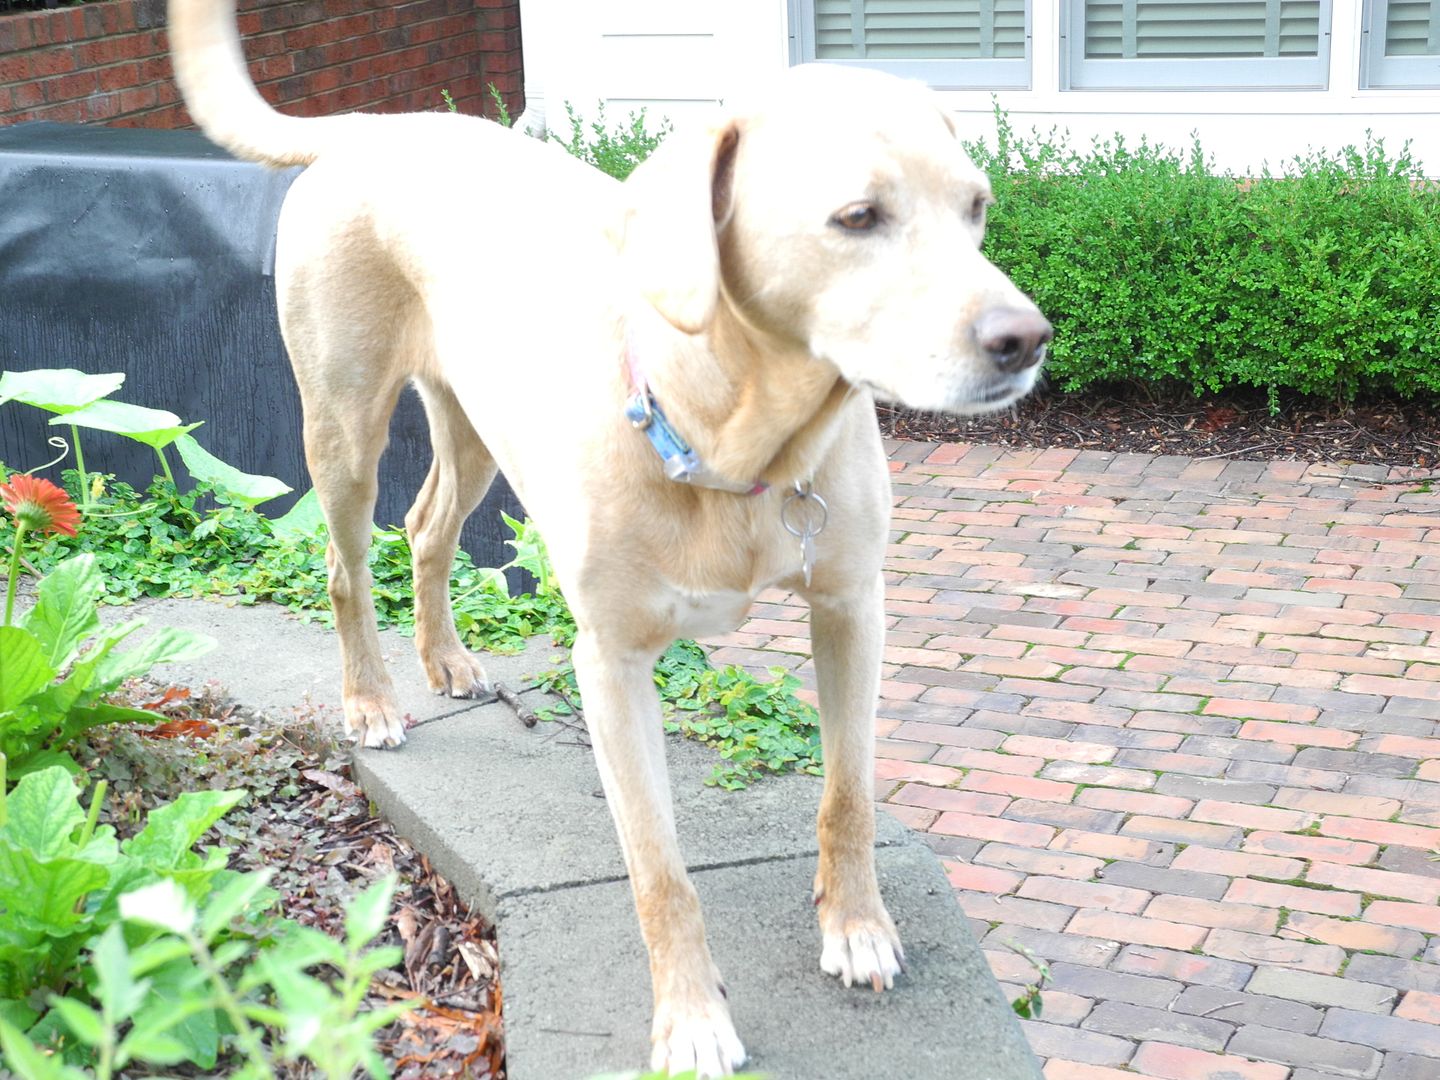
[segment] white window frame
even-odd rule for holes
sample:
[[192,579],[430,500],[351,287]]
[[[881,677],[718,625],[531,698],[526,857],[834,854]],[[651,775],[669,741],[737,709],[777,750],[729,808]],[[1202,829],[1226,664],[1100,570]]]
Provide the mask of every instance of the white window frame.
[[1319,33],[1316,57],[1091,59],[1084,57],[1085,31],[1085,0],[1062,0],[1060,27],[1060,90],[1187,91],[1239,90],[1328,90],[1332,19],[1331,0],[1319,0]]
[[923,82],[938,90],[982,89],[1015,90],[1030,90],[1033,52],[1033,14],[1031,0],[1025,0],[1024,58],[925,59],[907,60],[821,59],[817,57],[814,0],[789,0],[793,41],[792,61],[796,63],[825,63],[875,69]]
[[[1390,0],[1365,0],[1361,19],[1360,89],[1440,88],[1440,55],[1414,56],[1385,56],[1386,22]],[[1431,41],[1440,41],[1440,0],[1431,0]]]

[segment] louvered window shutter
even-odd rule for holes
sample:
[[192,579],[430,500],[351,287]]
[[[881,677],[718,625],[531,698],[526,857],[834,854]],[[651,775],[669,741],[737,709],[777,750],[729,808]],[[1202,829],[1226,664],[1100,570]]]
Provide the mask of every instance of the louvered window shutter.
[[840,60],[961,59],[1019,59],[1025,56],[1025,0],[815,0],[816,59]]
[[1108,0],[1086,3],[1084,55],[1088,58],[1244,58],[1318,55],[1320,0]]
[[1440,0],[1372,0],[1365,8],[1364,47],[1362,54],[1361,85],[1366,88],[1440,88]]
[[1321,89],[1327,82],[1331,0],[1069,0],[1063,86],[1068,89]]
[[1440,0],[1391,0],[1387,6],[1384,30],[1384,55],[1389,56],[1420,56],[1440,54]]
[[1030,80],[1029,0],[795,0],[796,59],[878,68],[940,88],[1027,88]]

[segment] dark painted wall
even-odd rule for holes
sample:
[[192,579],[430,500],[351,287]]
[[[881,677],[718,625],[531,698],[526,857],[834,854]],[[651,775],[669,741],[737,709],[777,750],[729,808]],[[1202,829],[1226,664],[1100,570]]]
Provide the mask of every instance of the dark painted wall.
[[[194,132],[125,130],[41,123],[0,128],[0,368],[72,367],[91,373],[123,371],[128,378],[114,398],[176,413],[184,422],[207,421],[193,434],[207,450],[243,471],[278,476],[302,493],[310,487],[303,457],[299,398],[279,334],[272,278],[276,216],[295,171],[279,172],[235,161]],[[391,427],[391,443],[381,466],[380,525],[400,523],[429,466],[430,452],[423,410],[414,392],[406,392]],[[0,462],[25,470],[50,458],[48,415],[14,402],[0,407]],[[461,543],[480,565],[499,565],[510,557],[499,509],[524,516],[502,479],[467,525]],[[152,450],[121,437],[92,430],[82,433],[88,467],[143,485],[157,468]],[[295,496],[265,504],[265,513],[280,514]],[[171,452],[171,465],[182,475],[178,455]]]

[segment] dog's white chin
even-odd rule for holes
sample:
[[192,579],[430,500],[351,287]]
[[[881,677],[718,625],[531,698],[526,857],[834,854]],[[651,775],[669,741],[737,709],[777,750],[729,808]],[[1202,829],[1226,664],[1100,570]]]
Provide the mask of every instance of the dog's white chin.
[[1029,394],[1037,381],[1038,368],[1032,368],[1018,374],[981,382],[966,379],[947,386],[941,383],[895,388],[879,381],[867,380],[862,384],[868,387],[878,400],[916,410],[964,416],[982,415],[1010,408]]

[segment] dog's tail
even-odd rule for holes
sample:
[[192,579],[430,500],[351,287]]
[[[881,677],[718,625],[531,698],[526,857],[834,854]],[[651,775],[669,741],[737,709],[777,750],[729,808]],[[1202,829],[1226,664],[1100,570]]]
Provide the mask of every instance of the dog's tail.
[[328,140],[325,136],[342,117],[313,119],[286,116],[275,111],[264,101],[251,80],[240,45],[234,0],[168,0],[168,19],[172,58],[177,80],[187,108],[206,136],[240,158],[274,166],[305,165],[315,160]]

